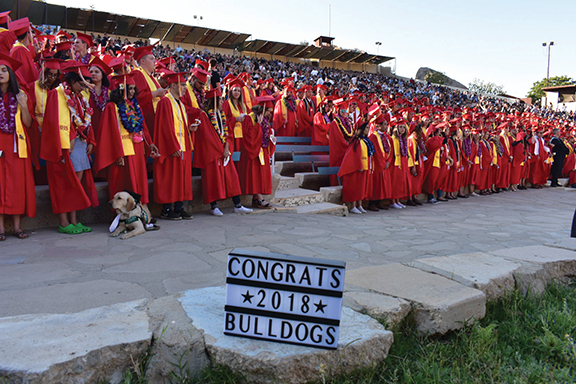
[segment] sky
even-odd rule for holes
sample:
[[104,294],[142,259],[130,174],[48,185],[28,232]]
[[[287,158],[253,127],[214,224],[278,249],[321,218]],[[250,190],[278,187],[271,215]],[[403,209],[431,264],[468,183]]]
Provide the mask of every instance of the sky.
[[[460,0],[439,0],[434,2],[421,0],[377,0],[373,1],[313,0],[268,1],[254,0],[243,2],[236,0],[173,0],[162,2],[147,0],[46,0],[50,3],[83,8],[94,6],[95,10],[191,25],[199,25],[193,16],[202,16],[199,26],[251,34],[250,39],[260,39],[290,43],[311,42],[320,35],[335,37],[334,44],[347,49],[357,48],[369,52],[396,58],[396,75],[414,78],[419,67],[428,67],[441,72],[467,86],[476,79],[501,85],[508,94],[524,98],[535,82],[546,78],[548,47],[542,47],[542,43],[552,41],[550,65],[550,77],[563,75],[576,78],[576,40],[574,36],[573,16],[576,12],[576,0],[486,0],[482,1]],[[383,42],[378,48],[375,42]]]

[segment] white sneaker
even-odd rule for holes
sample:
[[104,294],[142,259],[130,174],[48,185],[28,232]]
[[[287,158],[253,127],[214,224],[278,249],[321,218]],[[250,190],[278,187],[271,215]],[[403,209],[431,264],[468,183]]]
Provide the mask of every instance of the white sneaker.
[[358,210],[362,213],[364,214],[368,212],[361,206],[357,208],[359,209]]
[[211,210],[211,214],[215,216],[223,216],[223,213],[220,211],[218,207],[214,208],[216,209]]
[[396,203],[401,207],[399,208],[406,208],[406,205],[405,205],[400,202]]
[[245,206],[241,206],[238,208],[235,207],[234,210],[235,213],[252,213],[253,211],[252,209],[244,207]]
[[475,196],[476,197],[480,195],[475,192],[473,192],[472,191],[471,196]]
[[401,209],[403,208],[399,205],[397,204],[399,203],[394,203],[389,206],[392,208],[397,209]]
[[362,212],[355,207],[349,210],[351,211],[348,212],[355,214],[362,214]]

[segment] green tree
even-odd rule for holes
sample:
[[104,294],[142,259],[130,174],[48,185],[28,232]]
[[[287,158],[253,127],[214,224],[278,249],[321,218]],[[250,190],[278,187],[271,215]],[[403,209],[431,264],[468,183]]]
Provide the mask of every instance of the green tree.
[[[531,97],[533,103],[540,102],[541,98],[545,96],[545,92],[541,89],[545,87],[547,82],[545,77],[544,79],[533,83],[532,87],[526,97]],[[565,76],[556,76],[549,78],[548,86],[553,86],[572,85],[576,83],[571,77]]]
[[424,77],[424,80],[433,83],[443,85],[448,84],[449,80],[449,78],[442,72],[435,71],[431,70],[431,71],[427,73]]
[[475,78],[468,86],[470,91],[485,94],[497,96],[506,93],[503,86],[490,82],[485,82],[482,80]]

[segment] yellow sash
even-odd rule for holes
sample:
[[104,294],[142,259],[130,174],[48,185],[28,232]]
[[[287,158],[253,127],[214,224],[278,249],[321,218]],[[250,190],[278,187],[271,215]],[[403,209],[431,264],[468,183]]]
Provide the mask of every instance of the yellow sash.
[[60,139],[61,149],[70,149],[70,132],[72,123],[71,122],[70,109],[69,111],[67,100],[62,86],[57,87],[58,101],[58,115],[59,123]]
[[433,167],[440,168],[440,155],[441,151],[440,148],[434,153]]
[[199,105],[195,94],[192,87],[189,83],[190,82],[186,82],[186,88],[189,93],[193,108],[199,108]]
[[[415,158],[414,160],[412,153],[411,155],[411,151],[408,151],[409,153],[409,166],[419,165],[419,158]],[[418,145],[417,141],[415,137],[414,137],[409,138],[413,141],[413,145],[415,149],[414,154],[416,154],[417,150],[417,145]],[[410,164],[411,160],[412,162],[412,164]]]
[[367,170],[369,169],[368,156],[368,149],[366,143],[365,144],[364,140],[359,140],[361,148],[361,156],[362,168],[363,170]]
[[45,110],[45,106],[48,93],[48,91],[40,87],[39,80],[35,84],[35,90],[36,102],[35,109],[34,114],[35,112],[35,118],[40,128],[42,127]]
[[15,131],[17,140],[19,158],[27,158],[27,149],[26,134],[22,123],[21,116],[21,107],[18,103],[17,112],[15,118],[15,123],[16,127]]
[[509,139],[507,135],[501,133],[500,136],[504,138],[504,142],[506,147],[508,150],[509,152],[510,148]]
[[396,166],[401,166],[401,161],[400,144],[398,138],[394,135],[392,135],[393,142],[394,148],[395,161],[394,164]]
[[[238,121],[235,121],[234,132],[234,137],[237,138],[243,138],[242,129],[242,123]],[[231,100],[228,100],[229,105],[233,116],[236,118],[240,116],[241,115],[240,111],[239,111]]]
[[28,47],[27,47],[21,43],[21,42],[17,40],[13,45],[13,47],[16,47],[17,46],[26,48],[28,51]]
[[492,164],[497,165],[498,163],[498,154],[497,150],[496,145],[495,143],[491,143],[493,155],[493,160]]
[[120,118],[117,106],[113,104],[118,122],[118,126],[122,144],[124,156],[130,156],[135,155],[134,145],[132,140],[131,135],[124,127]]
[[[180,105],[174,98],[172,94],[168,93],[172,108],[173,116],[173,120],[175,132],[175,136],[180,145],[182,152],[187,150],[186,144],[187,145],[185,138],[186,134],[185,130],[188,129],[187,115],[183,112]],[[191,140],[188,144],[190,147],[190,151],[194,150]]]
[[[287,109],[284,100],[283,96],[280,100],[281,109],[282,115],[285,121],[287,121]],[[276,127],[275,129],[277,129]]]
[[[149,88],[152,93],[158,89],[154,82],[152,77],[145,71],[141,68],[137,68],[134,70],[139,71],[143,74]],[[152,99],[152,101],[154,112],[156,112],[157,105],[161,97],[157,97]]]

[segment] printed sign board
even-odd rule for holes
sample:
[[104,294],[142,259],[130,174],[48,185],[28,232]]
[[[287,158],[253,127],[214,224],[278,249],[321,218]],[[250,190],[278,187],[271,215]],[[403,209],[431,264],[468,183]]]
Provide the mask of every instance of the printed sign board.
[[228,254],[224,334],[333,349],[337,349],[345,272],[345,262],[272,253],[236,249]]

